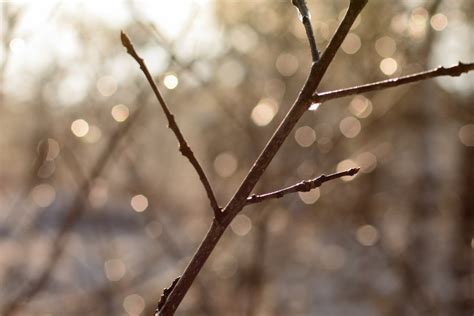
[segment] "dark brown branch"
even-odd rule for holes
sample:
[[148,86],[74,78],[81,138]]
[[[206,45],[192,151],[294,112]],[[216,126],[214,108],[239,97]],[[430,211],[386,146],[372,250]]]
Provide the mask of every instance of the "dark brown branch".
[[165,304],[158,314],[162,316],[166,316],[173,315],[179,305],[221,237],[225,229],[236,215],[240,212],[247,202],[247,198],[280,148],[284,141],[288,136],[293,128],[312,103],[312,97],[328,68],[336,53],[357,17],[367,3],[367,0],[351,0],[348,10],[344,18],[326,50],[317,63],[313,63],[310,73],[297,99],[288,113],[256,161],[237,191],[224,209],[224,216],[222,221],[219,226],[214,220],[204,239],[173,290],[170,294]]
[[348,10],[336,33],[330,42],[326,50],[318,63],[313,64],[309,75],[300,94],[290,110],[256,161],[236,193],[228,204],[224,210],[226,223],[229,223],[242,208],[246,204],[246,200],[269,164],[270,163],[293,128],[312,102],[312,96],[322,79],[336,53],[355,20],[367,2],[367,0],[351,0]]
[[444,67],[438,67],[434,69],[414,74],[391,79],[357,86],[354,87],[336,90],[321,93],[313,95],[313,103],[319,103],[330,100],[363,93],[385,89],[399,86],[420,81],[443,76],[450,76],[455,77],[474,70],[474,63],[468,63],[466,64],[459,62],[458,65],[446,68]]
[[220,207],[219,207],[211,186],[209,181],[203,170],[183,136],[175,120],[174,116],[170,111],[156,85],[144,61],[137,53],[133,45],[127,35],[123,32],[121,32],[121,40],[123,45],[126,49],[128,54],[132,56],[139,65],[147,80],[152,88],[154,93],[157,98],[168,121],[168,126],[174,133],[179,143],[179,150],[183,156],[187,158],[198,174],[201,182],[205,189],[215,216],[219,222],[222,216]]
[[160,310],[164,305],[166,301],[168,296],[171,292],[178,282],[180,278],[180,276],[176,277],[178,278],[175,278],[171,285],[163,290],[163,293],[160,298],[156,312],[158,313]]
[[312,26],[311,20],[311,16],[306,4],[306,0],[292,0],[292,4],[298,9],[301,20],[305,28],[311,51],[312,57],[312,61],[315,62],[319,61],[320,58],[315,39]]
[[354,168],[341,172],[335,173],[328,175],[322,175],[316,178],[309,180],[302,181],[296,184],[286,188],[272,192],[258,195],[254,194],[247,198],[247,204],[252,204],[259,203],[266,200],[272,199],[281,198],[286,195],[291,193],[302,192],[307,192],[311,190],[321,186],[323,183],[346,176],[353,176],[359,172],[360,168]]

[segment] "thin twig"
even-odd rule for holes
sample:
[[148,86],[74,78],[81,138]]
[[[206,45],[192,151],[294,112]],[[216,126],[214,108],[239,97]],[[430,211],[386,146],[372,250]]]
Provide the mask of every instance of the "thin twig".
[[[181,248],[181,246],[177,239],[180,237],[173,233],[173,229],[166,224],[160,216],[161,212],[144,212],[140,213],[143,217],[145,223],[155,221],[159,222],[162,228],[158,244],[160,249],[159,252],[163,256],[165,254],[173,260],[177,261],[181,259],[185,256],[185,252]],[[134,187],[150,199],[150,205],[157,205],[153,199],[153,185],[146,182],[146,177],[141,175],[137,165],[133,158],[128,154],[124,153],[124,157],[133,180],[132,181]],[[199,312],[203,315],[207,315],[212,316],[220,313],[216,311],[216,306],[210,298],[210,294],[207,290],[207,285],[201,280],[196,280],[195,284],[197,291],[199,294]],[[171,208],[165,200],[160,199],[160,203],[164,209]]]
[[158,314],[161,316],[172,316],[220,239],[226,228],[232,220],[242,209],[246,205],[248,196],[255,186],[293,128],[312,103],[312,97],[340,46],[345,38],[357,17],[369,0],[351,0],[348,11],[320,60],[312,65],[310,73],[297,99],[288,113],[256,161],[237,191],[224,209],[224,216],[221,223],[213,221],[210,228],[190,262],[183,273],[179,281],[169,295],[165,304]]
[[210,95],[217,100],[218,109],[220,110],[231,119],[231,124],[240,129],[243,133],[242,135],[246,136],[251,143],[253,141],[253,137],[249,133],[247,128],[247,122],[233,112],[230,108],[235,108],[234,104],[229,104],[228,95],[214,91],[210,93],[210,89],[205,89],[209,87],[212,88],[213,86],[212,82],[205,80],[194,72],[192,68],[193,62],[185,62],[179,58],[175,51],[173,44],[166,40],[165,36],[162,33],[153,23],[146,23],[138,22],[139,25],[154,36],[158,44],[164,48],[167,52],[171,61],[182,70],[192,77],[193,80],[197,81],[203,91],[210,94]]
[[297,99],[280,125],[256,161],[236,193],[228,204],[224,210],[226,222],[230,222],[246,203],[246,200],[269,164],[272,160],[291,131],[301,117],[306,111],[312,102],[312,97],[340,46],[355,20],[367,2],[367,0],[351,0],[348,10],[344,18],[318,63],[313,64],[309,75]]
[[123,45],[126,49],[128,54],[132,56],[139,65],[157,98],[168,121],[168,126],[174,133],[179,143],[179,150],[190,162],[198,174],[207,194],[216,219],[220,221],[222,214],[220,207],[219,207],[213,191],[209,181],[203,170],[183,136],[174,118],[174,116],[170,111],[156,85],[144,61],[137,53],[133,45],[127,35],[123,32],[121,32],[121,40]]
[[307,192],[320,186],[324,183],[332,180],[346,176],[353,176],[359,172],[360,168],[353,168],[348,170],[327,175],[322,175],[316,178],[309,180],[302,181],[289,187],[272,192],[258,195],[254,194],[247,198],[247,204],[252,204],[259,203],[266,200],[272,199],[281,198],[286,195],[291,193],[302,192]]
[[395,87],[407,84],[442,76],[450,76],[455,77],[474,70],[474,63],[467,63],[467,64],[459,62],[458,65],[446,68],[441,66],[434,69],[410,75],[390,79],[362,85],[320,93],[313,96],[313,103],[319,103],[330,100],[363,93]]
[[306,0],[292,0],[292,4],[298,9],[300,16],[302,22],[305,28],[311,51],[312,57],[312,62],[318,62],[320,58],[316,43],[311,21],[311,15],[308,9],[306,4]]

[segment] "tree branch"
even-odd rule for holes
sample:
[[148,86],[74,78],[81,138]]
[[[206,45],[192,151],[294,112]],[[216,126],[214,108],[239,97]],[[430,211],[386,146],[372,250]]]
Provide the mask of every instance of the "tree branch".
[[305,28],[311,51],[312,57],[312,61],[315,62],[319,61],[320,58],[315,39],[312,26],[311,19],[311,15],[308,9],[306,4],[306,0],[292,0],[292,4],[297,8],[299,12],[300,18]]
[[313,64],[309,75],[297,99],[282,122],[277,129],[251,169],[241,185],[233,197],[224,210],[225,218],[225,222],[229,223],[242,208],[246,204],[246,200],[267,167],[272,160],[291,131],[301,117],[312,103],[312,96],[322,79],[336,53],[355,20],[367,2],[367,0],[351,0],[348,10],[344,18],[318,63]]
[[446,68],[444,67],[438,67],[434,69],[414,74],[386,80],[343,89],[334,90],[313,95],[313,103],[321,103],[325,101],[373,91],[386,89],[403,85],[429,79],[444,76],[450,76],[455,77],[474,70],[474,63],[467,63],[467,64],[459,62],[458,65]]
[[173,131],[179,143],[179,150],[183,156],[187,158],[198,174],[201,182],[205,189],[216,219],[220,221],[222,214],[220,207],[219,207],[211,186],[209,181],[203,170],[183,136],[174,118],[174,116],[170,111],[156,85],[144,61],[137,53],[133,45],[127,35],[122,30],[121,35],[122,44],[126,49],[128,54],[132,56],[139,65],[147,80],[152,88],[154,93],[157,98],[168,121],[168,127]]
[[279,126],[245,178],[240,186],[223,211],[224,215],[221,225],[217,225],[214,220],[204,239],[185,270],[176,286],[169,295],[164,305],[158,315],[165,316],[173,315],[179,305],[214,248],[217,244],[225,229],[247,203],[247,198],[293,128],[312,103],[312,97],[328,68],[336,53],[357,17],[366,4],[368,0],[350,0],[349,8],[344,18],[320,60],[312,65],[310,73],[298,97],[282,122]]
[[272,199],[281,198],[286,195],[291,193],[302,192],[307,192],[311,190],[321,186],[323,183],[340,178],[344,176],[353,176],[359,172],[360,168],[353,168],[348,170],[328,175],[322,175],[316,178],[309,180],[302,181],[296,184],[286,188],[272,192],[259,195],[254,194],[247,198],[247,204],[253,204],[262,202],[266,200]]

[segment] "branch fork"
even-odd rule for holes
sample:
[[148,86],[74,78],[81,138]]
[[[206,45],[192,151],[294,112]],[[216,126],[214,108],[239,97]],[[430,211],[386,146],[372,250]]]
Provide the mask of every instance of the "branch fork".
[[[121,40],[128,53],[135,59],[150,85],[168,121],[168,126],[176,136],[181,154],[188,159],[196,171],[207,194],[214,216],[208,232],[181,277],[176,278],[169,288],[165,289],[157,311],[157,315],[166,316],[173,315],[187,292],[231,221],[246,205],[258,203],[268,199],[279,198],[291,193],[308,191],[320,186],[325,182],[345,176],[354,176],[360,170],[356,168],[299,182],[289,187],[265,194],[250,194],[268,166],[293,128],[311,104],[362,93],[389,88],[441,76],[457,76],[474,70],[474,63],[462,63],[448,68],[442,67],[415,74],[333,91],[318,93],[316,91],[324,75],[357,17],[369,0],[351,0],[345,15],[324,53],[320,56],[315,40],[311,22],[311,16],[305,0],[292,0],[292,4],[297,8],[308,38],[313,63],[306,81],[299,95],[238,189],[224,209],[220,208],[208,179],[190,147],[184,137],[155,83],[143,59],[139,56],[130,40],[124,32],[121,33]],[[59,259],[63,253],[64,246],[67,242],[69,230],[83,214],[82,197],[89,189],[88,183],[84,183],[55,240],[52,249],[48,267],[40,273],[38,278],[32,281],[28,289],[15,296],[14,300],[3,307],[0,314],[9,315],[15,312],[20,304],[33,298],[47,283]],[[101,155],[91,173],[90,180],[98,177],[107,164],[108,158],[120,139],[130,128],[142,110],[140,107],[122,128],[115,133],[105,151]]]
[[122,44],[126,49],[127,53],[132,56],[139,65],[140,68],[144,74],[152,89],[168,121],[168,126],[174,133],[179,143],[179,150],[183,156],[187,158],[197,173],[206,192],[215,217],[218,222],[220,222],[222,215],[221,209],[218,205],[215,195],[208,179],[205,173],[185,139],[173,115],[169,109],[154,81],[143,59],[139,56],[127,35],[122,30],[121,35],[121,40]]
[[328,175],[322,175],[317,178],[300,182],[292,186],[277,191],[259,195],[250,195],[255,186],[293,128],[311,104],[348,95],[386,88],[433,77],[439,75],[454,75],[473,70],[471,64],[459,64],[456,69],[438,69],[433,71],[395,79],[347,89],[318,94],[316,90],[328,68],[357,17],[369,0],[351,0],[347,11],[337,30],[323,54],[319,56],[312,28],[310,13],[304,0],[292,0],[292,4],[298,9],[309,41],[313,62],[307,79],[299,95],[291,108],[261,153],[238,189],[226,206],[221,210],[218,205],[208,180],[185,140],[142,59],[138,55],[127,36],[122,32],[122,42],[131,56],[137,61],[151,86],[169,122],[169,127],[175,134],[180,145],[180,152],[188,158],[198,174],[209,198],[215,217],[205,237],[180,278],[175,280],[169,289],[164,293],[165,297],[160,303],[157,313],[161,316],[173,315],[187,292],[228,226],[237,214],[247,205],[274,198],[280,198],[287,194],[297,192],[305,192],[320,186],[325,182],[345,176],[353,176],[359,172],[359,167]]
[[291,193],[302,192],[307,192],[319,187],[324,183],[339,178],[346,176],[354,176],[359,172],[360,168],[353,168],[348,170],[327,175],[322,175],[316,178],[302,181],[289,187],[272,192],[259,195],[253,193],[247,200],[247,204],[252,204],[259,203],[265,200],[279,198]]
[[321,93],[315,93],[313,96],[313,103],[321,103],[330,100],[363,93],[386,89],[406,84],[413,83],[437,77],[446,76],[456,77],[474,70],[474,63],[465,63],[459,62],[458,64],[450,67],[442,67],[440,66],[434,69],[414,74],[404,76],[371,83],[348,88],[335,90]]

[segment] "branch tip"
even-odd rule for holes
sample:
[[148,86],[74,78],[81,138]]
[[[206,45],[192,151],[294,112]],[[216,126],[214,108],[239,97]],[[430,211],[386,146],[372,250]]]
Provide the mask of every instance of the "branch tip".
[[209,181],[201,166],[195,156],[190,147],[187,143],[175,119],[173,114],[169,109],[143,59],[138,55],[133,46],[133,45],[127,35],[121,30],[121,39],[123,46],[127,49],[127,53],[132,56],[139,66],[151,87],[168,121],[168,127],[175,135],[179,144],[179,150],[188,160],[194,168],[198,175],[209,199],[215,218],[220,221],[222,217],[220,209]]
[[357,168],[353,168],[349,170],[348,170],[347,174],[351,176],[353,176],[357,174],[360,170],[360,167],[355,167]]
[[301,21],[305,29],[310,46],[313,64],[318,62],[320,58],[315,39],[312,27],[311,19],[311,15],[309,10],[306,4],[306,0],[292,0],[292,4],[296,7]]
[[128,37],[124,31],[122,30],[120,34],[121,42],[124,47],[128,49],[128,48],[132,46],[130,39]]
[[464,63],[460,61],[457,64],[450,67],[439,66],[433,69],[409,75],[389,79],[385,80],[357,86],[320,93],[314,92],[312,99],[312,103],[321,103],[329,100],[375,91],[396,87],[407,84],[442,76],[448,76],[457,77],[474,70],[474,63]]
[[307,192],[319,187],[326,182],[330,181],[347,176],[353,176],[357,174],[361,168],[357,167],[327,175],[323,174],[316,178],[301,181],[291,186],[272,192],[258,195],[254,194],[247,198],[246,204],[252,204],[259,203],[266,200],[280,198],[286,195],[291,193],[302,192]]

